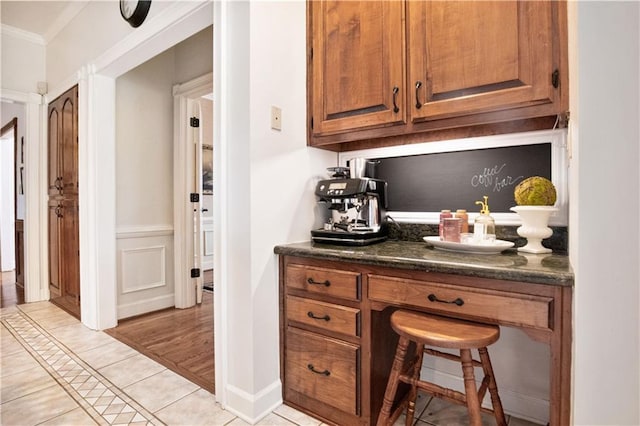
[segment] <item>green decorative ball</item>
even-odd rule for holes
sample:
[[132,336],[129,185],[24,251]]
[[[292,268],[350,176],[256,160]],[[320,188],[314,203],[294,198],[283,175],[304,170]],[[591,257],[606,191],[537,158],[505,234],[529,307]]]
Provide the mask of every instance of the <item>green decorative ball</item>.
[[551,181],[543,177],[538,176],[534,176],[526,179],[521,182],[515,187],[514,194],[514,198],[517,205],[547,206],[551,206],[555,204],[557,196],[555,187]]

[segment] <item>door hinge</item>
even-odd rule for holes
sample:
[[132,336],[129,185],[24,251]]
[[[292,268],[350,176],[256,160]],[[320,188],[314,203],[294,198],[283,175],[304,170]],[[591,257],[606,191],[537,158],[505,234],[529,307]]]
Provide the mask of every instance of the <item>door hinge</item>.
[[199,202],[199,193],[190,193],[190,202],[195,203]]
[[310,122],[310,126],[313,131],[314,126],[314,122],[313,117],[312,115]]
[[199,122],[200,120],[196,117],[191,117],[190,120],[190,127],[195,127],[195,128],[199,127]]
[[552,84],[554,88],[558,88],[559,86],[559,70],[557,69],[552,72],[551,81]]
[[310,58],[312,61],[313,57],[313,48],[311,48],[310,51]]
[[192,268],[190,272],[191,272],[191,278],[196,278],[200,277],[200,269],[198,268]]

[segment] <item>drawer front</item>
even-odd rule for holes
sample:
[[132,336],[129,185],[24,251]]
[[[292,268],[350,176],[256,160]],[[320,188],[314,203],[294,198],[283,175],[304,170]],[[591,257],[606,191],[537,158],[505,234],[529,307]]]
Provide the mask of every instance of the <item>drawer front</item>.
[[358,370],[359,346],[290,327],[287,329],[285,371],[286,387],[328,405],[350,414],[359,415]]
[[360,310],[358,309],[292,296],[287,296],[287,316],[288,320],[298,322],[351,336],[359,336],[359,324]]
[[291,288],[302,289],[313,293],[333,296],[353,300],[360,300],[360,274],[358,273],[325,268],[321,268],[298,265],[288,265],[286,269],[286,285]]
[[421,281],[391,277],[371,275],[369,279],[369,299],[396,304],[399,303],[427,309],[436,313],[440,312],[444,314],[456,314],[521,326],[525,326],[541,329],[552,329],[552,298],[514,293],[508,293],[426,281]]

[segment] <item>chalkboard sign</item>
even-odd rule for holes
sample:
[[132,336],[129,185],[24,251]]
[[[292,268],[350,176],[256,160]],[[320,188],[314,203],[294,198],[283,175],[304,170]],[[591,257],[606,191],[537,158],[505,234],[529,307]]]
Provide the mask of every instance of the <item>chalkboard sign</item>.
[[479,149],[382,158],[377,158],[376,177],[388,182],[388,210],[407,212],[438,212],[443,209],[466,209],[470,212],[477,212],[481,208],[474,202],[488,196],[490,211],[495,212],[509,212],[510,207],[515,205],[513,194],[515,186],[524,179],[531,176],[540,176],[551,179],[552,163],[552,143],[547,143]]

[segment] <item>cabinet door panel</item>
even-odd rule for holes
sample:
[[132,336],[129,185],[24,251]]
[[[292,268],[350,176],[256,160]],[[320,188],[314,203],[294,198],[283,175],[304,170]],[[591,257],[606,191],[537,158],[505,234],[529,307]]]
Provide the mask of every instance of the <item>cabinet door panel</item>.
[[384,1],[318,1],[309,3],[312,10],[312,101],[313,134],[329,134],[405,121],[406,115],[403,96],[405,61],[403,27],[403,3]]
[[63,236],[62,241],[62,264],[64,279],[64,295],[73,296],[78,302],[80,297],[79,276],[79,248],[78,207],[77,199],[66,199],[61,202],[62,207],[61,220]]
[[56,195],[60,193],[59,186],[60,177],[59,152],[59,117],[60,113],[55,103],[49,106],[48,123],[48,195]]
[[531,1],[506,2],[462,1],[428,1],[424,2],[407,2],[409,30],[408,34],[410,78],[410,94],[416,97],[412,110],[412,119],[416,121],[454,116],[539,104],[554,102],[554,88],[552,84],[553,61],[552,36],[552,3]]
[[290,327],[287,331],[286,361],[285,365],[286,387],[350,414],[359,414],[359,400],[358,396],[359,382],[358,362],[360,347],[349,343]]
[[77,86],[66,94],[61,106],[60,135],[62,145],[61,148],[61,174],[64,194],[73,194],[77,193],[77,185],[78,153],[77,148],[78,144],[77,119]]
[[56,297],[61,295],[61,269],[60,265],[61,247],[61,223],[59,219],[61,208],[57,201],[50,201],[48,207],[49,259],[49,286],[51,297]]

